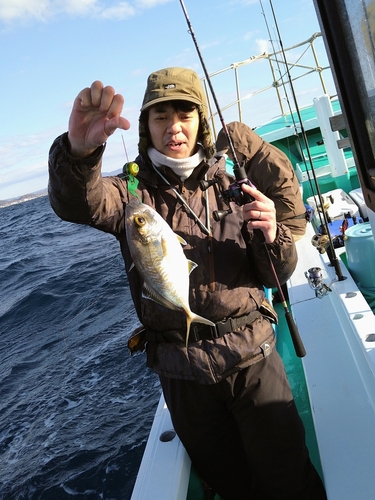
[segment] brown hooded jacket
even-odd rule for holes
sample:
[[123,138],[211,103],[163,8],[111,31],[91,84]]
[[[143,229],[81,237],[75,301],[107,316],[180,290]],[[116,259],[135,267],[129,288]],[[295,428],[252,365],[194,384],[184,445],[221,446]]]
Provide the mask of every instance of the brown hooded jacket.
[[[199,186],[199,181],[206,173],[209,180],[214,175],[226,185],[234,180],[225,172],[225,162],[223,158],[201,163],[183,184],[167,166],[162,172],[171,184],[166,184],[139,156],[136,160],[140,167],[137,192],[142,201],[156,209],[176,233],[187,241],[184,251],[187,258],[197,263],[198,267],[190,274],[190,307],[194,312],[215,322],[233,318],[233,329],[219,338],[195,340],[193,329],[187,349],[185,345],[186,324],[185,313],[168,309],[142,295],[142,280],[132,262],[125,234],[124,213],[126,204],[132,196],[128,189],[127,180],[118,176],[101,177],[101,164],[104,147],[98,148],[90,157],[78,159],[70,155],[67,134],[56,139],[50,150],[49,163],[49,194],[51,206],[60,218],[72,222],[86,224],[114,235],[119,241],[134,303],[140,321],[147,330],[147,365],[156,372],[165,376],[211,384],[261,359],[270,352],[275,342],[273,327],[264,311],[264,287],[274,287],[275,283],[261,239],[255,234],[251,237],[242,218],[242,207],[233,206],[233,212],[218,223],[211,216],[214,210],[226,208],[216,185],[208,189],[209,209],[206,198]],[[290,229],[278,222],[277,239],[268,248],[279,278],[282,283],[288,279],[296,267],[297,255]],[[209,236],[203,232],[170,187],[176,188],[203,223],[209,217],[212,232]]]

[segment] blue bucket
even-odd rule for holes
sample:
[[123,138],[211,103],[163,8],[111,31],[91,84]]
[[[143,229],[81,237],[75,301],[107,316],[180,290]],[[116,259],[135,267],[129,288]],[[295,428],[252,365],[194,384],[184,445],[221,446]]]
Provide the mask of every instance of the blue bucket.
[[360,223],[348,228],[345,233],[345,246],[349,271],[360,289],[366,289],[370,291],[375,291],[375,243],[372,230],[370,223]]

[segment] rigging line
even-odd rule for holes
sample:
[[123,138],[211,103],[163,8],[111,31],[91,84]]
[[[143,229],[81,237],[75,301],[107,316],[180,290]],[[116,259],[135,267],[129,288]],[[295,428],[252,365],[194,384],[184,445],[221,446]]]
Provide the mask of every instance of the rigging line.
[[[265,13],[262,2],[262,0],[259,0],[261,6],[262,12],[266,26],[275,59],[281,81],[284,91],[286,101],[288,106],[289,112],[294,128],[295,134],[294,134],[299,146],[300,154],[306,170],[311,190],[314,194],[314,188],[310,172],[303,149],[301,139],[299,134],[289,98],[288,92],[285,84],[284,77],[288,74],[286,69],[285,72],[282,72],[280,66],[280,61],[276,55],[276,51],[273,38],[272,38],[269,26]],[[323,221],[320,212],[318,212],[319,219],[321,224],[323,225]],[[307,52],[307,48],[297,60],[297,62],[302,59],[303,55]],[[283,50],[279,43],[280,48],[280,52],[283,53]],[[286,62],[287,66],[285,67],[289,69],[289,64],[290,63]],[[308,143],[305,147],[309,148]],[[296,64],[294,62],[293,66]]]
[[309,161],[311,166],[311,171],[313,174],[316,190],[318,195],[324,222],[325,229],[327,234],[331,255],[329,256],[331,262],[335,269],[339,282],[345,279],[342,272],[339,261],[337,257],[328,225],[328,221],[326,211],[324,211],[324,205],[322,196],[313,165],[313,163],[305,129],[303,123],[297,100],[293,84],[287,63],[284,49],[273,6],[272,0],[269,0],[270,5],[274,20],[281,49],[287,72],[289,82],[301,129],[301,132],[305,143]]
[[[276,18],[273,8],[272,0],[270,0],[270,5],[275,23],[277,32],[278,40],[285,68],[285,72],[281,77],[291,118],[295,131],[295,136],[298,142],[300,153],[305,166],[306,171],[312,192],[316,189],[319,196],[319,189],[317,179],[315,179],[315,185],[314,187],[310,173],[312,172],[314,177],[313,163],[311,156],[310,148],[307,137],[305,133],[302,119],[299,110],[297,99],[295,95],[293,81],[290,73],[289,64],[287,61]],[[293,96],[297,114],[300,123],[301,133],[303,137],[310,165],[310,169],[308,166],[305,155],[303,151],[303,145],[298,130],[286,88],[283,79],[285,75],[288,77],[288,82]],[[325,221],[323,220],[320,211],[318,213],[321,225],[325,225]],[[276,59],[277,64],[279,65],[278,59]],[[279,72],[281,76],[281,71],[279,68]]]
[[[152,162],[153,169],[155,170],[155,171],[161,178],[171,189],[186,209],[187,209],[201,229],[206,235],[210,235],[210,229],[206,227],[184,199],[179,193],[170,183],[156,167]],[[207,204],[207,213],[208,211],[208,199],[206,200]]]
[[[313,194],[315,190],[315,186],[313,182],[313,177],[311,173],[313,167],[310,163],[310,167],[307,161],[306,156],[303,151],[303,145],[298,130],[297,126],[291,106],[286,87],[283,78],[288,75],[286,70],[283,74],[279,68],[279,71],[285,94],[285,97],[288,104],[289,113],[294,126],[295,134],[294,134],[299,147],[299,152],[301,156],[307,175],[310,187]],[[286,63],[289,71],[291,70],[288,68],[294,68],[306,53],[308,49],[308,46],[305,51],[301,55],[294,63],[284,62],[284,66]],[[321,225],[324,225],[324,221],[319,210],[318,215]],[[305,143],[306,150],[310,150],[309,144],[304,141]],[[278,66],[280,62],[277,58],[275,60]],[[293,80],[290,76],[290,82],[293,82]]]
[[[286,67],[285,72],[281,72],[280,61],[276,55],[276,51],[273,38],[272,38],[269,26],[263,6],[262,0],[259,0],[266,27],[269,37],[276,63],[283,88],[290,115],[293,125],[296,139],[298,143],[301,155],[302,160],[305,166],[311,190],[314,194],[314,188],[312,180],[310,173],[303,150],[302,144],[300,136],[298,132],[297,126],[292,109],[288,93],[284,79],[288,74],[289,63],[287,62],[285,56],[284,64]],[[319,219],[321,224],[323,225],[323,221],[320,212],[318,212]],[[297,63],[301,59],[308,49],[306,49],[297,61]],[[283,47],[279,43],[280,51],[283,55]],[[309,148],[308,142],[305,148]],[[292,80],[290,77],[290,83]]]
[[[261,6],[262,12],[266,26],[270,42],[272,47],[273,53],[278,70],[280,79],[285,93],[285,99],[286,99],[293,123],[296,129],[294,117],[292,111],[290,102],[286,88],[286,84],[285,83],[284,78],[287,74],[287,70],[284,72],[281,71],[280,62],[276,54],[277,52],[275,48],[274,41],[271,35],[269,26],[263,6],[262,0],[259,0]],[[285,61],[284,64],[285,66]]]
[[269,40],[272,46],[273,53],[275,56],[275,61],[277,66],[280,79],[284,90],[285,96],[286,101],[288,105],[289,111],[296,132],[296,126],[294,118],[292,111],[290,102],[286,88],[285,81],[284,83],[284,78],[287,73],[286,70],[283,74],[280,67],[280,62],[277,57],[273,39],[271,35],[270,29],[269,26],[265,13],[262,2],[262,0],[259,0],[261,6],[262,12],[266,26],[269,38]]

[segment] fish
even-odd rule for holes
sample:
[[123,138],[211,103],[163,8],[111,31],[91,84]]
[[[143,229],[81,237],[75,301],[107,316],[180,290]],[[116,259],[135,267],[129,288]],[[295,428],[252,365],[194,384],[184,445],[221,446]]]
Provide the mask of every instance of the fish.
[[182,245],[186,245],[186,241],[174,232],[160,214],[151,207],[134,199],[125,206],[125,227],[127,240],[133,263],[130,267],[129,271],[135,266],[143,280],[143,295],[172,310],[179,310],[185,312],[187,325],[186,338],[186,348],[188,344],[191,323],[196,322],[208,325],[215,326],[213,322],[192,312],[189,305],[189,275],[198,265],[192,261],[187,259],[183,251]]

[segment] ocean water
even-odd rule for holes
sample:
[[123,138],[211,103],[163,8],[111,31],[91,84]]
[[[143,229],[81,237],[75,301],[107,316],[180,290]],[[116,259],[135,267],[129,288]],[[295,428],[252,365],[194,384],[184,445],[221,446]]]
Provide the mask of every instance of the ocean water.
[[127,337],[138,324],[131,299],[118,243],[114,237],[87,227],[61,221],[53,212],[46,196],[0,209],[0,496],[1,500],[20,499],[88,499],[130,499],[137,472],[160,395],[159,379],[145,366],[144,354],[131,357],[127,347]]

